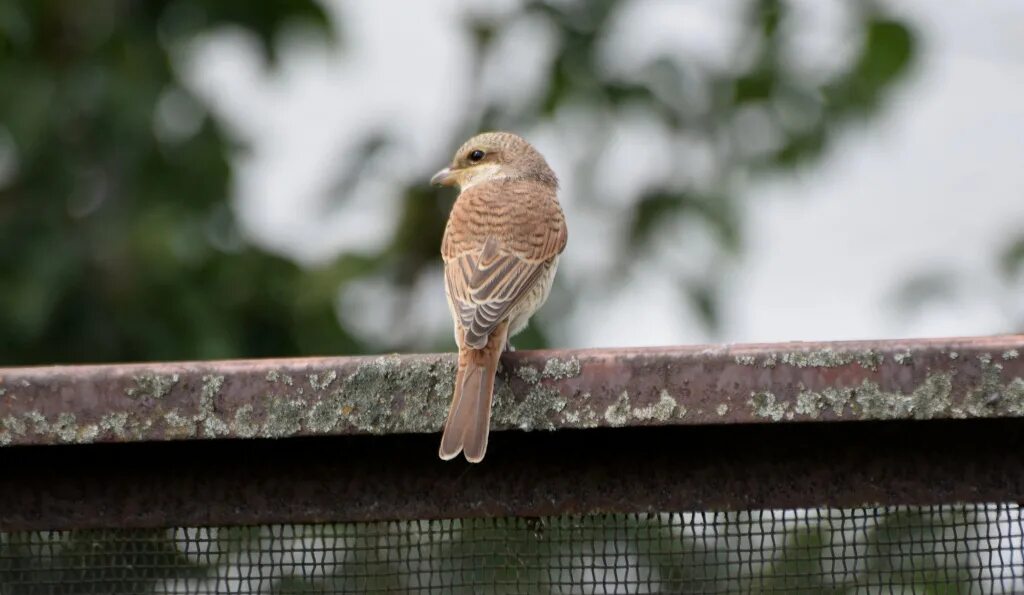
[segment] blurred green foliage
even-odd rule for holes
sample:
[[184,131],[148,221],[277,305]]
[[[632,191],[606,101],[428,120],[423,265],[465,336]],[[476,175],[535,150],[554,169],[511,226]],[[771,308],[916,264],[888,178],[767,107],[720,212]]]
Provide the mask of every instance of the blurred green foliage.
[[[762,511],[679,514],[600,514],[581,516],[444,520],[153,530],[121,529],[0,534],[0,594],[52,593],[56,583],[62,593],[228,592],[237,593],[373,593],[436,590],[443,584],[451,593],[564,592],[738,593],[967,593],[995,586],[980,574],[986,559],[991,577],[1004,576],[1013,562],[996,553],[1011,548],[1009,533],[1021,511],[1007,505],[1003,521],[992,507],[961,505],[938,508],[871,508],[850,510]],[[1013,588],[1013,578],[1000,584]]]
[[[177,77],[168,48],[182,39],[227,23],[244,27],[259,37],[268,56],[274,56],[274,36],[293,18],[325,24],[325,15],[313,0],[261,2],[133,1],[94,0],[72,1],[0,2],[0,135],[8,135],[17,159],[16,173],[0,190],[0,364],[235,357],[358,349],[336,325],[332,301],[339,280],[323,278],[243,243],[226,200],[231,179],[230,146],[218,123]],[[182,134],[162,132],[156,122],[162,110],[189,130]]]
[[[326,14],[313,0],[240,1],[18,0],[0,3],[0,160],[14,163],[10,175],[0,175],[0,364],[192,359],[370,352],[382,347],[347,330],[336,314],[337,291],[349,280],[371,274],[385,278],[405,300],[420,273],[435,262],[448,199],[421,185],[408,189],[393,238],[377,255],[341,255],[333,265],[310,271],[252,245],[237,228],[228,197],[232,180],[231,157],[245,148],[233,146],[207,105],[184,84],[174,67],[173,50],[197,35],[231,24],[256,36],[272,68],[280,33],[295,20],[314,23],[329,37]],[[768,0],[750,1],[742,26],[749,56],[738,65],[715,67],[671,55],[659,56],[627,80],[601,67],[598,50],[622,2],[603,0],[573,3],[528,2],[518,12],[496,19],[469,21],[482,60],[499,32],[526,14],[553,24],[559,47],[545,74],[546,84],[524,108],[485,103],[450,134],[453,146],[470,131],[495,127],[525,128],[573,106],[590,106],[596,154],[613,141],[599,118],[626,110],[648,110],[668,131],[700,135],[717,148],[715,181],[698,189],[667,178],[644,190],[626,214],[635,251],[644,251],[668,219],[688,217],[711,229],[726,254],[741,250],[740,200],[730,180],[747,171],[793,167],[822,155],[842,121],[873,113],[912,61],[916,45],[908,27],[866,2],[856,4],[854,30],[861,43],[849,63],[822,80],[809,80],[782,57],[786,3]],[[718,281],[715,271],[678,280],[709,327],[717,325]],[[736,116],[753,107],[779,131],[777,143],[752,152],[737,135]],[[696,110],[684,97],[694,87],[707,94],[706,107]],[[534,328],[519,344],[523,347],[544,345],[547,340]],[[573,296],[563,290],[554,308],[570,308]],[[788,122],[778,114],[788,110],[804,114],[798,123]],[[339,188],[350,187],[358,166],[339,180]]]

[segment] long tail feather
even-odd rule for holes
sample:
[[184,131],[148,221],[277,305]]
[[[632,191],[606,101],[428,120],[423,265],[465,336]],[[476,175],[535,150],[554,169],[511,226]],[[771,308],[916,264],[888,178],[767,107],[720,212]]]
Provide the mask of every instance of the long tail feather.
[[462,450],[462,431],[454,429],[462,426],[461,420],[464,416],[461,410],[465,408],[463,396],[463,388],[466,368],[469,362],[460,349],[454,392],[446,421],[439,450],[439,457],[443,460],[449,460],[457,456]]
[[459,353],[459,361],[454,392],[439,450],[439,458],[449,461],[463,451],[467,460],[476,463],[482,460],[486,452],[488,441],[493,390],[499,358],[507,338],[508,321],[496,328],[483,348],[478,350],[462,347]]

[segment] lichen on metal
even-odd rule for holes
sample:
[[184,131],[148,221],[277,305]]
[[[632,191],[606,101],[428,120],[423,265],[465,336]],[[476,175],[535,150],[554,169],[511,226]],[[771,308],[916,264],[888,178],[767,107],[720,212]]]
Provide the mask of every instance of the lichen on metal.
[[628,421],[630,416],[630,409],[629,396],[627,391],[623,391],[620,395],[618,400],[607,407],[604,413],[604,419],[613,427],[625,426]]
[[903,350],[895,353],[893,356],[894,361],[901,365],[908,365],[912,363],[913,359],[912,353],[908,350]]
[[173,387],[179,380],[179,374],[164,375],[154,374],[141,374],[133,378],[134,385],[125,390],[125,394],[131,397],[148,397],[154,399],[160,399],[167,395]]
[[776,397],[773,393],[766,391],[760,391],[752,393],[748,402],[754,415],[759,418],[769,419],[773,421],[781,421],[789,408],[787,403],[777,401]]
[[656,403],[643,407],[639,407],[632,409],[631,414],[634,419],[642,421],[656,420],[661,421],[666,421],[670,419],[678,407],[677,401],[664,389],[660,394],[659,399]]
[[337,373],[335,370],[331,370],[324,374],[309,374],[308,379],[311,388],[316,391],[322,391],[327,389],[337,379]]
[[734,356],[734,361],[738,365],[771,369],[780,364],[800,368],[831,368],[856,364],[865,369],[875,371],[884,361],[884,355],[873,349],[839,349],[831,347],[826,348],[783,351],[769,351],[758,356],[745,353]]
[[216,407],[216,398],[224,383],[224,376],[211,374],[202,376],[202,390],[200,398],[199,411],[195,419],[201,426],[204,437],[213,438],[228,435],[230,431],[228,424],[217,416]]
[[579,360],[573,357],[563,361],[556,357],[547,360],[542,373],[542,377],[557,380],[576,377],[580,374],[581,368]]
[[846,415],[854,419],[874,420],[990,417],[1024,416],[1024,379],[1017,377],[1005,383],[1000,380],[999,364],[989,364],[981,385],[971,391],[959,402],[953,399],[953,374],[948,372],[929,375],[910,393],[883,390],[878,384],[865,379],[858,385],[841,389],[830,387],[821,391],[800,390],[793,403],[777,398],[773,393],[759,393],[751,397],[750,404],[755,416],[778,421],[788,414],[791,406],[795,415],[816,419],[829,409],[837,418]]
[[[730,424],[755,422],[1024,416],[1024,336],[982,339],[633,349],[509,353],[503,358],[496,384],[492,421],[495,429],[544,430],[606,426]],[[302,435],[420,433],[439,431],[453,391],[455,364],[453,354],[365,357],[0,370],[0,445],[221,438],[282,438]]]
[[[554,378],[546,372],[538,374],[535,368],[524,366],[517,369],[517,376],[523,380],[528,387],[524,396],[517,399],[511,389],[511,384],[500,378],[496,383],[492,416],[494,422],[501,426],[518,428],[523,430],[536,429],[552,430],[556,427],[551,415],[561,413],[566,407],[567,399],[558,391],[543,382],[544,378]],[[442,419],[446,412],[442,410],[438,412]]]
[[527,365],[518,367],[515,371],[515,375],[527,383],[532,385],[537,383],[540,379],[540,372],[538,372],[536,368]]
[[757,360],[755,356],[748,354],[734,356],[735,362],[740,365],[748,366],[752,366],[756,365]]
[[1002,381],[1004,365],[999,363],[995,363],[991,357],[980,358],[982,371],[980,385],[969,391],[962,406],[954,410],[954,417],[1024,416],[1024,379],[1017,377],[1006,383]]

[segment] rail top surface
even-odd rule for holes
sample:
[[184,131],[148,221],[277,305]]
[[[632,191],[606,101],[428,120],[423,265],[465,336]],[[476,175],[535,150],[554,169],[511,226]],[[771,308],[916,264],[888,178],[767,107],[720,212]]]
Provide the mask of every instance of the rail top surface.
[[[632,426],[656,426],[865,420],[1024,417],[1024,334],[995,337],[822,343],[799,343],[512,352],[503,357],[496,391],[493,427],[497,430],[545,430]],[[282,438],[295,436],[428,433],[440,430],[452,394],[454,354],[431,354],[109,365],[0,368],[0,446],[236,438]]]

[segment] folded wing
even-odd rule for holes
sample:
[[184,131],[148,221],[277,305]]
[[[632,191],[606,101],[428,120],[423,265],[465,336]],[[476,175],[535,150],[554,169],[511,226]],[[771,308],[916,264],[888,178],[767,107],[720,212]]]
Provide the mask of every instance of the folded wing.
[[492,236],[486,239],[479,253],[464,253],[446,263],[446,282],[451,299],[465,334],[464,343],[470,347],[478,350],[485,345],[490,334],[512,309],[529,291],[549,266],[550,259],[527,260],[511,252],[496,238]]

